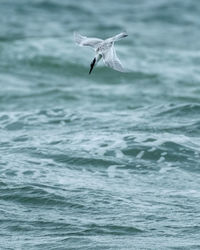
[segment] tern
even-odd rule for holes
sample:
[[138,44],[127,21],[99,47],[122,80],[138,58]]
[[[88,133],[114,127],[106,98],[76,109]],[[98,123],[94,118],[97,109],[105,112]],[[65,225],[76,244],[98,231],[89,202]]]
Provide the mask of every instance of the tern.
[[74,39],[76,44],[80,46],[87,46],[92,47],[95,51],[95,56],[90,65],[90,69],[89,73],[90,75],[95,65],[99,62],[102,57],[105,64],[105,65],[113,69],[121,72],[125,72],[125,71],[119,59],[116,54],[114,46],[114,42],[119,40],[128,36],[125,32],[119,34],[113,37],[104,40],[97,38],[91,38],[84,36],[81,35],[75,32],[74,33]]

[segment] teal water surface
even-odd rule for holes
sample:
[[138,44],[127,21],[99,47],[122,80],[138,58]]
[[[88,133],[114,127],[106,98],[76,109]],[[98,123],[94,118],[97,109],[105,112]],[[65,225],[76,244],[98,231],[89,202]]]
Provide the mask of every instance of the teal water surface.
[[[83,1],[39,0],[30,1],[22,0],[1,0],[0,5],[0,106],[0,249],[40,249],[44,250],[89,249],[200,249],[200,216],[199,212],[200,196],[200,21],[200,1],[154,0]],[[116,44],[117,54],[129,72],[121,73],[105,67],[101,62],[89,76],[89,66],[94,56],[92,49],[76,47],[73,40],[73,31],[79,32],[83,35],[106,38],[125,31],[130,35]]]

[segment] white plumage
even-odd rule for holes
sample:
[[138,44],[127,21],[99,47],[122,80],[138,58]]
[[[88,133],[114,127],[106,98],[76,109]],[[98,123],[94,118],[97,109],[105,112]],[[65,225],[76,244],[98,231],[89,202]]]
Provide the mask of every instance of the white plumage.
[[119,40],[127,36],[129,36],[125,33],[121,33],[113,37],[104,40],[97,38],[89,38],[85,36],[83,36],[75,32],[74,35],[74,39],[77,45],[82,46],[88,46],[92,47],[95,51],[95,57],[91,64],[90,73],[95,65],[96,64],[97,64],[102,57],[105,64],[105,65],[113,69],[121,72],[125,72],[121,63],[119,59],[116,54],[116,52],[114,46],[114,42]]

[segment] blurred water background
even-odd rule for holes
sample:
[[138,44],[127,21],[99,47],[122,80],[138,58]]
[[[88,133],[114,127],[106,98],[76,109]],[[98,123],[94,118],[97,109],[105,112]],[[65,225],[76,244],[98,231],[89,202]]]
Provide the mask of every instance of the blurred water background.
[[[0,249],[57,249],[200,249],[200,216],[199,212],[200,196],[200,34],[200,2],[196,0],[117,0],[85,1],[57,0],[1,0],[0,5],[0,188]],[[91,49],[77,47],[73,40],[73,32],[77,31],[83,35],[106,38],[126,30],[129,36],[116,44],[117,54],[130,73],[121,73],[108,68],[101,63],[88,76],[89,66],[94,54]]]

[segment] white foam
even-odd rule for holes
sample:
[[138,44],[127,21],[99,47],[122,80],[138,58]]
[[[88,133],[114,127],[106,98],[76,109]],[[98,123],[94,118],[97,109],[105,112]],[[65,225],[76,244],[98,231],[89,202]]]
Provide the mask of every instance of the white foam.
[[137,159],[141,159],[143,156],[144,155],[144,151],[140,151],[137,155],[136,157]]
[[161,156],[157,161],[159,163],[165,161],[165,157]]
[[147,151],[149,152],[153,152],[157,149],[154,147],[152,147],[152,148]]
[[108,167],[107,170],[108,175],[110,178],[114,178],[116,175],[116,171],[117,165],[112,165]]

